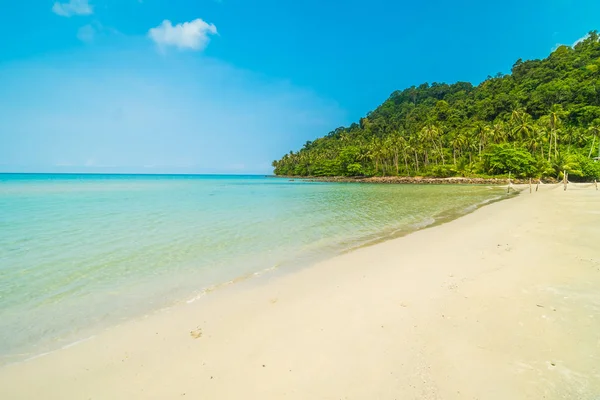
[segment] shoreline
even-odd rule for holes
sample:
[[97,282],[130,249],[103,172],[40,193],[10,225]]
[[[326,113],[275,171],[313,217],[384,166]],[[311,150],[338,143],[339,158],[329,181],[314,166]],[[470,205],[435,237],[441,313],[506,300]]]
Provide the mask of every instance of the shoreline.
[[413,233],[447,223],[460,218],[490,204],[509,199],[524,190],[525,186],[515,184],[513,192],[509,194],[498,192],[498,195],[469,206],[459,209],[448,210],[431,216],[431,220],[424,220],[416,224],[400,228],[391,232],[382,232],[365,237],[351,244],[346,248],[340,248],[334,253],[309,257],[309,262],[280,264],[237,276],[205,286],[189,296],[183,297],[150,310],[134,315],[115,323],[101,326],[84,328],[78,333],[70,334],[68,339],[62,338],[56,338],[62,342],[60,346],[45,348],[39,352],[21,353],[20,358],[12,355],[3,356],[7,361],[0,362],[0,368],[29,361],[55,353],[89,340],[100,334],[132,321],[147,317],[184,304],[190,304],[200,300],[216,291],[225,289],[232,285],[239,284],[252,279],[266,279],[265,275],[271,274],[279,277],[297,272],[342,255],[404,237]]
[[[279,176],[275,175],[274,178],[315,182],[329,182],[352,183],[387,184],[414,184],[439,185],[443,184],[460,185],[527,185],[530,183],[529,178],[524,179],[518,178],[481,178],[451,177],[444,178],[436,177],[426,177],[388,176],[358,177],[346,177],[342,176],[336,177],[319,177],[309,176],[305,177],[293,176]],[[532,179],[532,185],[536,185],[538,181],[542,184],[555,184],[559,183],[556,179],[547,178],[543,180],[539,179]]]
[[531,195],[527,193],[481,207],[455,220],[350,252],[288,274],[271,274],[230,285],[190,304],[181,304],[135,321],[126,322],[84,342],[29,361],[0,368],[0,398],[28,398],[43,392],[47,398],[179,398],[185,394],[213,398],[338,398],[470,398],[564,398],[592,399],[600,388],[599,375],[600,355],[593,352],[599,321],[590,317],[600,310],[600,298],[596,293],[600,278],[593,237],[597,230],[588,214],[599,214],[596,190],[576,186],[566,192],[552,184]]

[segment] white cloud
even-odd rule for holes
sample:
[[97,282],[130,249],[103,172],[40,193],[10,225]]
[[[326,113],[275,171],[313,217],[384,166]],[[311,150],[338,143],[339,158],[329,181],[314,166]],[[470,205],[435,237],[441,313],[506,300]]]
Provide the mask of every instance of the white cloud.
[[70,17],[74,15],[89,15],[93,13],[92,6],[88,2],[88,0],[71,0],[67,3],[63,3],[55,2],[52,8],[52,10],[55,14],[66,17]]
[[586,34],[586,35],[580,38],[576,41],[573,43],[572,47],[574,47],[578,44],[584,41],[588,38],[589,38],[589,34]]
[[92,21],[91,23],[80,27],[77,33],[77,38],[81,41],[88,44],[102,40],[115,35],[123,36],[119,31],[111,27],[102,25],[99,21]]
[[94,41],[96,34],[96,29],[91,25],[89,24],[84,26],[79,29],[77,34],[77,38],[83,42],[88,43],[90,43]]
[[571,45],[570,46],[562,43],[556,43],[554,47],[550,50],[553,52],[556,51],[559,47],[564,46],[570,47],[573,48],[580,43],[584,41],[590,37],[589,33],[577,40]]
[[149,30],[148,35],[159,47],[172,46],[182,49],[203,50],[207,45],[209,41],[209,35],[217,34],[217,27],[213,24],[209,24],[198,18],[198,19],[173,26],[170,20],[164,20],[161,25]]

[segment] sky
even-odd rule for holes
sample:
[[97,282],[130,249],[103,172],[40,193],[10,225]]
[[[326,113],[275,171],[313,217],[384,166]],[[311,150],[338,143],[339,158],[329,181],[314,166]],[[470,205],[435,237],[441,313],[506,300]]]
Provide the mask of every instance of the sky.
[[558,44],[571,45],[589,31],[600,28],[600,2],[596,0],[462,1],[348,1],[309,0],[286,2],[270,0],[0,0],[0,172],[90,172],[271,174],[271,161],[336,128],[353,123],[384,101],[392,92],[422,83],[468,81],[476,84],[497,72],[508,73],[517,59],[545,58]]

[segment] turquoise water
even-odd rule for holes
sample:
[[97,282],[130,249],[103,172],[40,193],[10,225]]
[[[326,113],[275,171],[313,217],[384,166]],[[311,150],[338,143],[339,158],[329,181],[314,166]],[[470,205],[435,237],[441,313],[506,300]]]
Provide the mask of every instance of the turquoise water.
[[48,175],[0,174],[0,364],[16,361],[64,346],[97,330],[174,303],[195,298],[207,288],[236,278],[271,269],[305,265],[367,243],[407,232],[432,223],[437,219],[467,212],[475,206],[502,195],[502,190],[483,186],[441,186],[320,183],[248,176]]

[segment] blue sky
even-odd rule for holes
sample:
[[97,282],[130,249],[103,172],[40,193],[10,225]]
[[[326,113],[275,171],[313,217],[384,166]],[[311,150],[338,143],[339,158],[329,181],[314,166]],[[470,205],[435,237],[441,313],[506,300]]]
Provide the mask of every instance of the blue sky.
[[544,58],[557,44],[571,44],[591,30],[600,28],[600,3],[596,0],[569,1],[565,0],[484,2],[478,1],[318,1],[286,2],[267,0],[22,0],[3,3],[0,25],[0,171],[194,173],[269,173],[271,161],[305,142],[358,119],[386,99],[392,91],[427,82],[480,81],[498,72],[507,73],[516,59]]

